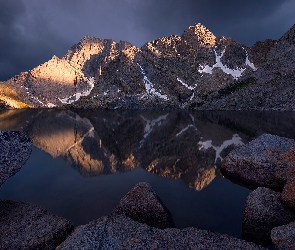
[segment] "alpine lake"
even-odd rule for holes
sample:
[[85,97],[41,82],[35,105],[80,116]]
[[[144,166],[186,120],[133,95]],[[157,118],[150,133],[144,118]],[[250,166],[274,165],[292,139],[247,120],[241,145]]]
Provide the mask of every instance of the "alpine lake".
[[45,208],[50,212],[69,219],[75,226],[84,224],[110,213],[116,206],[124,195],[138,182],[149,182],[172,215],[177,228],[194,227],[224,233],[241,238],[242,221],[244,206],[248,195],[254,187],[247,187],[225,177],[219,170],[222,159],[233,149],[247,143],[264,133],[272,134],[295,139],[295,113],[275,111],[210,111],[158,110],[143,111],[137,110],[78,110],[28,109],[26,110],[10,110],[0,111],[0,130],[11,130],[24,132],[32,139],[33,145],[31,156],[19,172],[6,181],[0,188],[0,199],[5,199],[36,204]]

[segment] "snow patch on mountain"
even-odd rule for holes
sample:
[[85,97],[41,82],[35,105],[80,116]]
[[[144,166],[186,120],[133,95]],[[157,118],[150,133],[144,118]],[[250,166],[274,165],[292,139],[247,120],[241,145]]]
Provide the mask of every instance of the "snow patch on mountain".
[[52,108],[56,107],[56,105],[51,103],[48,103],[47,106],[48,108]]
[[191,124],[189,125],[183,129],[178,133],[177,132],[176,137],[180,137],[179,136],[190,128],[194,128],[197,132],[197,128],[193,125]]
[[49,103],[45,104],[44,102],[40,101],[38,97],[35,96],[30,92],[28,87],[22,85],[20,86],[26,89],[26,92],[29,97],[37,102],[43,106],[47,107],[48,108],[52,108],[56,107],[56,105],[51,103]]
[[199,66],[202,68],[198,70],[199,73],[203,73],[212,74],[212,71],[215,65],[212,66],[212,67],[208,65],[204,65],[206,66]]
[[245,144],[242,142],[242,138],[237,135],[239,134],[234,134],[232,138],[228,140],[226,140],[219,146],[215,146],[212,144],[212,140],[202,141],[198,142],[199,150],[206,150],[210,148],[213,148],[216,152],[216,154],[214,163],[215,165],[218,159],[222,160],[223,159],[220,155],[222,151],[226,148],[231,145],[240,146]]
[[255,71],[257,70],[257,69],[252,62],[249,61],[248,54],[247,50],[246,50],[243,48],[246,53],[246,60],[245,64],[252,68],[254,72]]
[[94,77],[90,77],[88,80],[88,82],[90,86],[90,88],[88,90],[80,92],[78,92],[73,95],[69,97],[63,98],[59,98],[60,102],[62,102],[64,104],[71,104],[76,101],[77,101],[83,96],[88,96],[91,92],[94,87],[95,81]]
[[[225,49],[222,51],[220,55],[218,55],[215,48],[214,47],[214,51],[216,59],[216,63],[212,66],[207,65],[203,66],[200,66],[200,68],[198,71],[199,73],[203,73],[212,74],[213,69],[216,68],[220,68],[223,72],[227,74],[232,75],[235,80],[236,80],[243,75],[241,74],[247,69],[245,68],[241,68],[231,69],[229,68],[221,62],[221,58],[222,58],[225,52]],[[252,62],[249,61],[248,55],[247,51],[243,48],[245,50],[246,54],[246,58],[245,65],[250,66],[248,67],[252,68],[255,72],[257,69]]]
[[[198,84],[194,84],[196,85],[194,87],[190,86],[187,84],[182,80],[178,77],[177,78],[178,83],[179,82],[188,89],[193,91],[194,89],[195,91],[195,87],[196,88]],[[190,102],[195,96],[195,93],[193,92],[190,98]]]
[[194,87],[188,85],[182,80],[178,77],[177,78],[178,83],[179,82],[188,89],[190,90],[194,90],[197,86],[197,85],[196,83]]
[[214,51],[216,59],[216,63],[211,67],[208,65],[201,67],[202,68],[198,70],[200,74],[201,73],[205,73],[212,74],[212,70],[215,68],[219,68],[225,73],[233,76],[234,79],[238,79],[242,74],[245,70],[245,68],[243,69],[244,68],[231,69],[229,68],[221,62],[221,58],[222,58],[225,52],[225,49],[222,51],[220,55],[218,55],[215,48],[214,47]]
[[146,119],[144,116],[141,116],[141,117],[146,123],[145,129],[144,130],[144,134],[143,138],[140,143],[140,147],[141,147],[144,141],[152,131],[155,127],[156,126],[160,126],[162,123],[162,121],[166,120],[168,116],[168,114],[164,114],[166,115],[159,116],[157,119],[151,120]]
[[147,93],[148,94],[154,96],[156,96],[167,101],[169,100],[167,96],[168,95],[163,95],[155,90],[155,89],[152,82],[150,81],[146,75],[145,71],[144,70],[140,64],[138,63],[136,64],[139,66],[141,74],[142,74],[144,80],[145,86]]

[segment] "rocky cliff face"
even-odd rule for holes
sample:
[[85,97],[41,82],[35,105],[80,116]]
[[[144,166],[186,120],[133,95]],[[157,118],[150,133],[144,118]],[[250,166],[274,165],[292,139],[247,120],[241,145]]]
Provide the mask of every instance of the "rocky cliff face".
[[[187,28],[181,36],[173,35],[148,42],[139,49],[130,43],[121,41],[118,43],[112,40],[103,40],[91,37],[84,37],[79,43],[75,45],[61,58],[54,57],[47,62],[27,72],[19,74],[6,82],[0,84],[0,97],[3,103],[9,105],[14,99],[31,107],[60,107],[67,106],[79,108],[133,108],[174,107],[208,109],[295,109],[291,95],[294,89],[291,83],[294,78],[294,27],[277,41],[269,40],[258,42],[250,48],[239,43],[230,38],[222,37],[216,38],[212,32],[201,24],[197,24]],[[14,91],[17,95],[5,99],[6,90]]]

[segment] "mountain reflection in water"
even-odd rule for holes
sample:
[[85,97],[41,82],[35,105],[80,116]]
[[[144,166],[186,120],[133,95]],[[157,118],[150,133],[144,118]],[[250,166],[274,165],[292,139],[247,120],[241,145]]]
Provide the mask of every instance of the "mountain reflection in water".
[[[16,130],[24,132],[32,138],[34,146],[39,149],[33,149],[33,155],[43,155],[45,165],[50,162],[50,166],[35,166],[29,169],[24,166],[20,172],[8,180],[0,189],[0,199],[14,199],[37,203],[55,213],[71,220],[77,225],[107,214],[133,185],[135,181],[150,181],[172,213],[178,227],[194,226],[231,234],[239,238],[243,208],[249,190],[234,184],[223,178],[219,171],[220,162],[232,149],[246,143],[264,133],[270,133],[295,139],[295,113],[289,112],[220,111],[192,112],[179,110],[175,111],[144,111],[60,110],[29,110],[9,110],[0,112],[0,130]],[[64,168],[54,168],[54,164],[60,165],[64,160],[77,172],[71,173]],[[180,186],[182,180],[190,189]],[[33,164],[34,159],[29,159],[27,164]],[[117,174],[128,172],[124,177]],[[42,164],[43,158],[36,164]]]
[[0,113],[0,129],[18,130],[27,134],[32,138],[34,146],[48,153],[54,158],[61,156],[84,177],[88,177],[119,172],[127,172],[137,167],[141,167],[154,174],[174,179],[182,179],[191,188],[200,190],[206,186],[219,174],[218,167],[222,159],[230,150],[245,143],[264,132],[273,133],[293,138],[292,132],[295,118],[293,113],[271,112],[231,112],[227,111],[221,112],[153,111],[124,111],[80,110],[75,111],[65,110],[21,110],[14,111],[10,110]]

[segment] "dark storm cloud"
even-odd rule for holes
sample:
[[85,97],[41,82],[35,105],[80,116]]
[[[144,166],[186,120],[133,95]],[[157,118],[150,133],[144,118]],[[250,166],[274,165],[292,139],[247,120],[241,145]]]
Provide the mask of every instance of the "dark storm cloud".
[[148,8],[140,16],[139,24],[146,28],[153,37],[157,37],[164,33],[167,35],[174,33],[180,34],[190,25],[200,22],[210,29],[216,36],[228,36],[232,37],[236,40],[247,45],[252,45],[255,41],[270,38],[277,39],[293,25],[295,21],[295,0],[274,1],[264,0],[249,1],[221,0],[217,1],[213,0],[149,0]]
[[47,24],[47,20],[37,13],[31,13],[27,6],[22,1],[16,0],[0,0],[0,80],[5,80],[21,71],[25,71],[49,59],[54,51],[64,50],[62,41],[50,28]]
[[103,38],[110,38],[117,41],[126,40],[138,46],[142,45],[146,42],[160,37],[172,34],[181,34],[188,26],[200,22],[206,26],[217,36],[229,36],[242,43],[249,45],[253,44],[255,40],[263,40],[267,38],[277,39],[294,24],[295,0],[272,1],[266,0],[247,1],[223,0],[216,1],[210,0],[85,0],[0,0],[0,80],[5,80],[17,73],[28,70],[50,59],[52,55],[62,56],[70,46],[76,43],[84,36],[88,35]]

